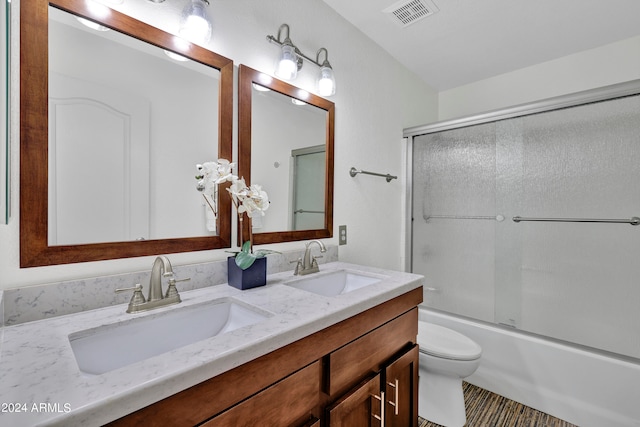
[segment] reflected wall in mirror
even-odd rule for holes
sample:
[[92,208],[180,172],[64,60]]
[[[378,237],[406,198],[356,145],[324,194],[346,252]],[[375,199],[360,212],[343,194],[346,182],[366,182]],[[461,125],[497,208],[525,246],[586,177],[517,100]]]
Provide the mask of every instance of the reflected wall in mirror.
[[206,215],[209,209],[199,194],[191,190],[194,185],[195,165],[218,151],[217,130],[219,70],[193,61],[176,61],[169,58],[162,49],[115,31],[96,31],[80,23],[74,15],[49,6],[49,245],[74,244],[203,236],[217,234],[206,229]]
[[[195,165],[205,159],[217,157],[231,158],[233,61],[105,7],[101,13],[80,0],[57,0],[49,7],[47,1],[31,0],[21,5],[21,265],[25,267],[230,247],[230,201],[226,197],[219,200],[219,217],[214,231],[207,228],[207,212],[201,196],[195,189]],[[111,31],[85,30],[75,17],[83,17],[102,25]],[[177,62],[165,55],[165,49],[189,60]]]
[[260,244],[331,237],[333,229],[333,188],[334,124],[335,106],[331,102],[241,64],[239,68],[239,176],[245,177],[246,181],[262,185],[269,195],[271,204],[267,215],[253,220],[253,239],[255,244]]

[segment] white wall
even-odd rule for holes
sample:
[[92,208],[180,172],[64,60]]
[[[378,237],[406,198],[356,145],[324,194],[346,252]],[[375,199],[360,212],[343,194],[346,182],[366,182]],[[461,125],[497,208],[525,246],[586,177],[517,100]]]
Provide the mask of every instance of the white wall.
[[439,93],[439,120],[445,120],[484,112],[595,88],[628,81],[640,78],[640,36],[631,38],[518,70],[448,90]]
[[[351,166],[403,176],[404,161],[401,141],[403,128],[434,121],[437,115],[437,93],[319,0],[281,0],[265,2],[252,0],[214,1],[210,7],[214,22],[214,37],[209,46],[212,50],[257,70],[271,74],[278,48],[266,41],[266,35],[275,35],[280,25],[286,22],[291,26],[291,38],[304,52],[312,55],[320,47],[326,47],[337,78],[337,94],[331,99],[336,105],[334,217],[334,237],[340,224],[349,226],[349,245],[340,247],[340,258],[346,261],[402,270],[402,202],[403,186],[402,179],[387,183],[381,178],[366,176],[350,177],[348,171]],[[19,213],[17,209],[19,198],[19,164],[18,57],[19,3],[13,3],[14,45],[12,120],[12,168],[11,197],[14,208],[9,226],[0,226],[0,289],[10,288],[131,271],[149,270],[153,257],[148,257],[25,269],[19,269]],[[139,4],[127,1],[120,8],[131,10],[135,7],[134,15],[144,14],[144,20],[168,31],[175,32],[178,14],[177,9],[168,17],[164,12],[183,5],[167,2],[160,4],[139,0]],[[177,265],[223,259],[228,255],[223,250],[170,255],[172,262]],[[316,67],[306,63],[295,84],[312,92]],[[275,246],[290,249],[303,247],[302,241]],[[337,244],[337,236],[327,242]]]

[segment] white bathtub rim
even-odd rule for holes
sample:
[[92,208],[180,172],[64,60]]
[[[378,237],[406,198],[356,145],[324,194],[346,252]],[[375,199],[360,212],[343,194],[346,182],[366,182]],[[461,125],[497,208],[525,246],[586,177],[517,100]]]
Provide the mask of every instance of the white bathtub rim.
[[[582,427],[623,427],[640,426],[640,409],[636,403],[640,396],[634,397],[633,387],[624,388],[624,383],[630,381],[640,381],[640,364],[627,361],[535,336],[441,312],[422,306],[419,312],[419,319],[432,322],[458,331],[477,341],[483,348],[483,358],[477,371],[465,381]],[[563,369],[549,369],[551,363],[562,363]],[[606,386],[622,384],[616,388]]]
[[640,370],[640,364],[633,361],[623,355],[609,355],[598,352],[598,350],[593,350],[569,343],[564,343],[551,339],[547,339],[530,333],[496,325],[488,324],[484,322],[471,320],[467,318],[435,310],[429,307],[419,306],[419,320],[426,321],[423,313],[427,312],[431,315],[444,319],[451,319],[466,325],[509,336],[518,339],[526,340],[530,342],[540,344],[564,351],[572,352],[610,363],[615,363],[621,366]]

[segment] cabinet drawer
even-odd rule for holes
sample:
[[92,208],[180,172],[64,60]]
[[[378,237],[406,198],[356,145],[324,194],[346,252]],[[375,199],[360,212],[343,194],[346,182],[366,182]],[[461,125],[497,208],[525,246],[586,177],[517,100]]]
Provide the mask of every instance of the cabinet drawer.
[[[215,417],[202,425],[208,427],[268,426],[283,426],[306,425],[306,421],[312,418],[319,407],[321,363],[317,361],[312,364],[300,370]],[[224,394],[224,389],[219,391]],[[228,386],[233,387],[233,383]]]
[[387,361],[406,346],[415,344],[418,330],[418,316],[417,307],[375,329],[350,343],[331,353],[326,358],[328,369],[324,391],[332,398],[345,392],[371,374],[379,371]]

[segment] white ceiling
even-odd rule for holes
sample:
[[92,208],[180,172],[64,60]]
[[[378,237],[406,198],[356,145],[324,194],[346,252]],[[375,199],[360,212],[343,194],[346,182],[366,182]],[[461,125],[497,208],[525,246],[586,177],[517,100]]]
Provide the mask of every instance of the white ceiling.
[[430,0],[439,11],[404,28],[392,21],[388,14],[381,12],[390,6],[403,3],[396,0],[323,0],[332,8],[434,88],[444,90],[607,44],[640,34],[640,0]]

